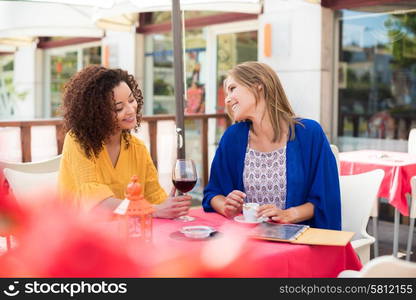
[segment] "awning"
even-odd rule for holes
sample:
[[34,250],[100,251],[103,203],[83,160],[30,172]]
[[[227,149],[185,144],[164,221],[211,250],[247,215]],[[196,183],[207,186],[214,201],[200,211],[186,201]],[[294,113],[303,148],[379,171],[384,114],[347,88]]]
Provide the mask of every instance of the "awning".
[[322,0],[320,4],[324,7],[334,9],[354,9],[363,8],[367,11],[371,11],[375,6],[376,8],[375,12],[387,11],[395,9],[410,9],[415,8],[416,4],[414,0],[376,0],[378,1],[370,0]]
[[[45,36],[103,37],[105,29],[119,30],[126,31],[131,30],[132,26],[136,26],[138,21],[137,14],[141,12],[168,11],[172,9],[172,0],[53,0],[47,1],[34,0],[30,1],[0,1],[0,44],[18,46],[31,43],[36,37]],[[196,10],[251,13],[261,13],[262,0],[180,0],[181,10]]]
[[9,45],[4,45],[0,44],[0,52],[6,53],[10,52],[14,52],[16,51],[16,47]]
[[52,0],[44,3],[40,1],[27,1],[23,2],[15,1],[0,2],[0,38],[43,36],[85,36],[94,37],[103,35],[103,31],[93,26],[92,22],[105,28],[109,25],[115,25],[129,29],[137,22],[137,14],[135,19],[134,14],[145,12],[162,11],[172,11],[174,54],[175,91],[176,113],[176,122],[178,137],[178,158],[185,158],[185,144],[181,141],[185,141],[184,118],[183,64],[182,33],[180,10],[216,11],[260,14],[263,0],[115,0],[111,1],[91,0]]
[[[93,15],[93,19],[97,21],[131,13],[144,12],[169,11],[172,10],[172,0],[115,0],[114,6],[110,8],[97,8]],[[215,11],[230,12],[247,13],[260,14],[262,7],[262,0],[184,0],[180,0],[180,6],[181,10]]]
[[[129,30],[137,21],[136,13],[163,11],[172,11],[172,0],[114,0],[114,4],[111,8],[97,7],[95,9],[92,17],[97,26],[104,28],[111,28],[117,30]],[[181,10],[215,11],[229,12],[250,13],[257,14],[261,12],[262,6],[262,0],[192,0],[180,0],[180,6]]]
[[29,43],[34,37],[45,36],[66,36],[89,37],[103,37],[104,31],[96,26],[92,19],[94,7],[70,5],[63,4],[15,1],[0,1],[0,44],[4,44],[21,45],[21,42],[26,40]]

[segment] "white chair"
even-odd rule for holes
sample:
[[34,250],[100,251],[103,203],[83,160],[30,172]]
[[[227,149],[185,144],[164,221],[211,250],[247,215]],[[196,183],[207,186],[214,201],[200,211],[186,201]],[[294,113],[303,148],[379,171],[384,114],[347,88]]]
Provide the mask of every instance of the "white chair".
[[364,264],[369,261],[370,255],[370,246],[375,242],[375,238],[371,236],[367,233],[366,229],[374,201],[376,201],[381,182],[384,176],[384,171],[380,169],[355,175],[340,176],[341,202],[342,210],[342,230],[346,231],[355,232],[351,243],[354,249],[360,258],[361,262]]
[[[61,154],[51,159],[35,162],[22,163],[0,162],[0,168],[3,168],[4,179],[8,182],[11,191],[16,198],[16,200],[22,204],[28,204],[27,201],[28,196],[33,196],[35,192],[42,190],[46,188],[53,192],[57,192],[58,175],[61,157]],[[0,183],[4,186],[4,182]]]
[[7,168],[12,169],[18,171],[29,173],[43,173],[57,171],[59,170],[61,155],[59,155],[45,160],[34,162],[25,162],[27,163],[16,162],[0,161],[0,168]]
[[340,174],[340,163],[339,154],[339,150],[337,146],[333,144],[330,145],[330,146],[333,153],[335,157],[337,165],[338,171],[339,176]]
[[[61,154],[51,159],[37,162],[20,163],[8,162],[0,162],[0,169],[3,169],[4,178],[0,177],[1,181],[0,183],[3,188],[5,186],[6,180],[9,185],[9,192],[13,193],[18,203],[25,205],[39,205],[40,203],[35,204],[28,201],[30,199],[38,198],[37,192],[48,190],[48,195],[52,196],[57,193],[59,165],[60,167]],[[12,244],[11,236],[6,236],[6,250],[11,248]]]
[[[52,172],[34,173],[23,172],[5,168],[3,171],[6,179],[9,184],[10,191],[14,196],[19,204],[26,206],[34,206],[39,205],[39,203],[45,196],[52,197],[57,196],[58,190],[58,177],[59,171]],[[36,198],[36,202],[32,201]]]
[[361,278],[416,278],[416,263],[404,261],[395,257],[390,255],[385,256],[381,256],[373,259],[364,265],[360,271],[346,270],[342,271],[338,276],[340,278],[352,277]]
[[[415,176],[411,178],[411,192],[409,216],[410,219],[408,237],[406,255],[406,260],[410,260],[410,256],[412,244],[414,228],[415,221],[416,215],[416,176]],[[409,133],[408,144],[408,153],[411,154],[416,155],[416,128],[412,128]]]

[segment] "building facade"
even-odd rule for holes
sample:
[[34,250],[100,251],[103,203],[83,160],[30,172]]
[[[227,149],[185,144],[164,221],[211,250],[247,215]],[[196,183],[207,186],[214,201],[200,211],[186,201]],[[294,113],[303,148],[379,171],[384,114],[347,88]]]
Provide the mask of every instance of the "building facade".
[[[367,1],[350,0],[344,1],[264,0],[261,13],[251,14],[186,11],[184,15],[185,23],[184,46],[186,114],[224,112],[224,95],[222,84],[226,71],[236,64],[248,60],[259,60],[272,66],[277,72],[297,115],[319,121],[333,144],[337,144],[341,151],[364,148],[406,151],[408,130],[416,124],[416,1]],[[0,61],[1,119],[25,119],[58,117],[63,84],[78,70],[91,63],[123,68],[134,74],[141,84],[145,95],[144,115],[174,114],[172,34],[170,24],[170,13],[166,12],[140,13],[138,25],[125,32],[107,30],[104,38],[41,38],[29,45],[18,47],[15,52],[1,52]],[[214,145],[226,124],[218,123],[215,131],[209,134]],[[198,124],[188,124],[190,138],[198,136]]]

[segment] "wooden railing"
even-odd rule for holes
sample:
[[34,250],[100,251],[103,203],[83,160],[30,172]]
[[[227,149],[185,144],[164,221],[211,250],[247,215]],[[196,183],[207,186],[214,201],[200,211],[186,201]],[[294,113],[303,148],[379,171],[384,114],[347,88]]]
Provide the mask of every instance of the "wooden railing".
[[32,160],[31,153],[31,126],[56,126],[56,135],[58,154],[62,153],[63,139],[64,141],[63,123],[62,119],[46,119],[44,120],[17,121],[0,121],[0,127],[19,127],[20,129],[21,148],[22,154],[22,162],[29,162]]
[[[21,140],[22,162],[31,162],[31,126],[56,126],[56,137],[58,154],[62,153],[62,149],[65,133],[63,129],[63,123],[62,119],[50,119],[46,120],[16,121],[0,121],[0,127],[19,127],[21,132]],[[231,125],[231,121],[226,114],[222,113],[217,114],[199,114],[185,115],[185,120],[192,120],[201,121],[201,130],[202,168],[203,172],[201,180],[204,186],[208,181],[208,123],[209,119],[225,119],[227,127]],[[149,137],[150,147],[149,151],[155,165],[157,167],[157,122],[165,120],[175,120],[175,115],[155,115],[153,116],[143,116],[143,121],[148,123]]]

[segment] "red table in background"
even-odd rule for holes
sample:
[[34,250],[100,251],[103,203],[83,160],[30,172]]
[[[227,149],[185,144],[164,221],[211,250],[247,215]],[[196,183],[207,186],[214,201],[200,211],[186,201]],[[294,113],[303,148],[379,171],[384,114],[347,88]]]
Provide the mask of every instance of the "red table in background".
[[395,219],[393,249],[393,254],[397,257],[398,247],[399,212],[405,216],[409,216],[409,206],[407,201],[406,194],[411,192],[411,188],[410,181],[411,177],[416,175],[416,155],[403,152],[394,152],[374,150],[363,150],[359,151],[345,152],[340,153],[340,175],[353,175],[371,171],[377,169],[382,169],[386,172],[380,187],[378,197],[388,199],[389,204],[395,208]]
[[382,169],[386,172],[380,188],[379,193],[379,198],[386,198],[393,207],[397,208],[402,215],[409,216],[409,209],[406,197],[406,193],[411,193],[410,178],[416,174],[416,156],[402,152],[393,152],[373,150],[362,150],[360,151],[344,152],[340,153],[341,175],[349,175],[358,174],[378,169]]
[[[251,273],[243,271],[236,277],[335,277],[342,271],[347,269],[354,270],[360,270],[362,266],[357,256],[350,243],[345,246],[327,246],[301,245],[260,240],[250,239],[244,245],[245,254],[243,264],[255,267],[255,271]],[[184,226],[201,225],[207,225],[212,227],[221,232],[224,225],[229,225],[240,226],[248,230],[255,225],[240,224],[232,220],[228,219],[217,213],[206,213],[200,208],[190,209],[189,215],[194,216],[196,219],[190,222],[185,222],[163,219],[154,219],[153,234],[153,240],[155,245],[161,244],[172,249],[185,247],[187,249],[203,248],[212,238],[205,240],[191,240],[172,237]],[[222,237],[227,238],[226,233]],[[223,277],[228,277],[226,273]],[[168,277],[172,274],[166,274]]]

